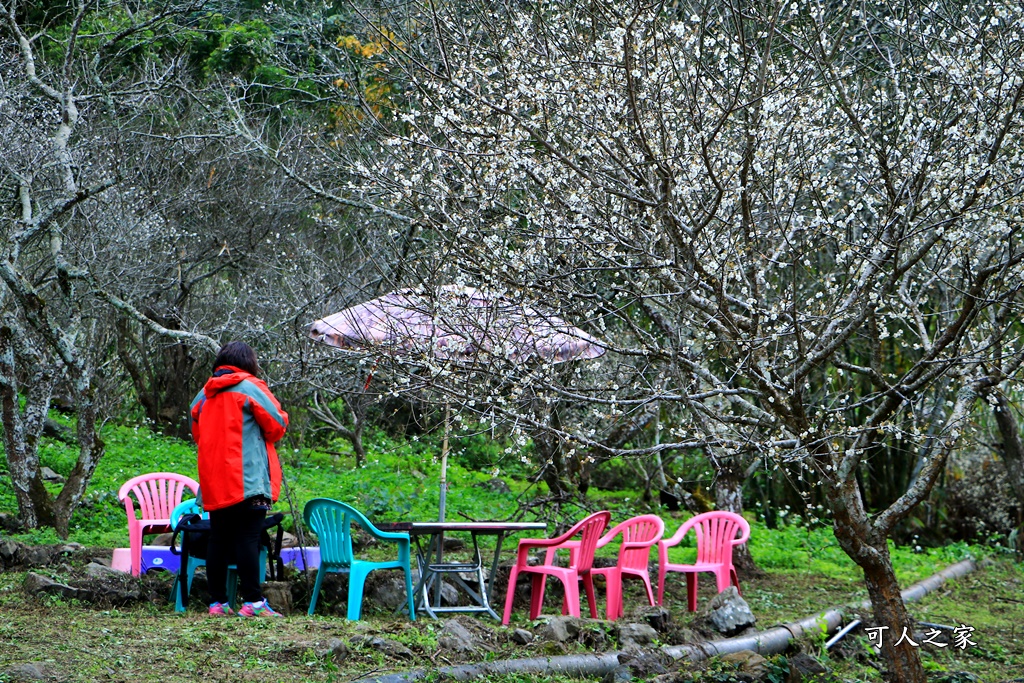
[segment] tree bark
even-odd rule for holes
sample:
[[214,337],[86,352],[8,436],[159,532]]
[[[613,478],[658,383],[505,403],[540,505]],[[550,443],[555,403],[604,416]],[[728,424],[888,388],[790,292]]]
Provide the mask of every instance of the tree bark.
[[1003,440],[1002,459],[1007,472],[1009,482],[1017,500],[1019,515],[1024,514],[1024,444],[1021,439],[1016,417],[1006,395],[1000,392],[992,392],[996,399],[996,404],[993,408],[993,413]]
[[[33,355],[34,349],[25,348],[24,330],[16,329],[16,322],[8,318],[0,329],[0,417],[3,427],[3,445],[22,524],[29,529],[55,525],[55,516],[52,497],[45,487],[40,472],[38,456],[38,444],[48,410],[53,384],[52,372],[36,362],[25,396],[25,408],[21,408],[18,382],[17,356]],[[15,352],[15,344],[21,344],[20,354]]]
[[882,677],[889,683],[926,683],[927,679],[918,650],[905,639],[897,646],[905,628],[912,633],[912,624],[905,606],[889,554],[886,534],[881,532],[870,523],[863,506],[861,490],[855,478],[851,478],[830,489],[835,536],[844,550],[863,571],[875,622],[871,627],[884,627],[881,652],[887,668]]
[[[715,485],[715,500],[717,509],[742,515],[743,509],[743,469],[737,459],[733,457],[719,460],[717,468],[717,477]],[[752,578],[764,575],[764,571],[757,566],[746,544],[735,548],[733,552],[733,561],[739,575],[745,578]]]

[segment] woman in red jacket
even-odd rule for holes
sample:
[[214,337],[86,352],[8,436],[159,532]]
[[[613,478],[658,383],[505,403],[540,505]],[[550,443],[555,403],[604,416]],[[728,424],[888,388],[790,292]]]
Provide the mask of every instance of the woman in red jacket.
[[274,444],[282,438],[288,425],[288,416],[263,381],[258,378],[259,368],[255,352],[244,342],[232,341],[221,348],[213,364],[213,374],[191,404],[192,434],[198,446],[199,481],[203,508],[209,512],[211,527],[206,568],[211,602],[209,613],[214,616],[232,615],[226,588],[227,565],[236,563],[243,604],[237,615],[245,617],[281,617],[263,599],[259,582],[260,537],[267,512],[280,495],[281,471]]

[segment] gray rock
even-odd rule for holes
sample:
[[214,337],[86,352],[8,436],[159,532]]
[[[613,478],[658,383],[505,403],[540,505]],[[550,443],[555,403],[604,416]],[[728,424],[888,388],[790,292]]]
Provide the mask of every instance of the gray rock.
[[59,595],[67,599],[77,597],[78,591],[70,586],[57,582],[50,578],[33,572],[27,573],[23,583],[23,590],[32,595],[36,595],[42,593]]
[[602,683],[625,683],[633,680],[633,674],[629,666],[621,665],[610,671],[602,678]]
[[15,533],[19,531],[21,526],[20,520],[14,515],[6,513],[0,513],[0,530]]
[[712,627],[727,636],[732,636],[755,624],[756,620],[748,605],[739,594],[735,586],[730,586],[711,600],[707,608],[707,617]]
[[0,538],[0,559],[6,566],[12,566],[16,564],[21,545],[9,538]]
[[65,478],[48,467],[45,466],[40,469],[40,474],[43,480],[47,482],[61,484],[65,483]]
[[650,606],[645,605],[635,611],[635,617],[637,621],[643,621],[656,630],[663,633],[669,626],[671,619],[671,615],[668,609],[660,605]]
[[828,676],[828,669],[825,667],[813,657],[805,653],[799,653],[788,658],[789,668],[789,673],[786,679],[787,683],[801,683],[813,681],[822,681]]
[[629,667],[634,677],[646,681],[658,675],[669,673],[668,667],[673,666],[674,662],[671,656],[664,652],[656,649],[635,653],[621,653],[618,657],[619,664]]
[[5,672],[5,680],[9,680],[13,682],[22,682],[42,680],[46,680],[50,678],[49,667],[43,663],[26,663],[8,668]]
[[513,631],[511,638],[512,641],[520,645],[526,645],[532,642],[534,639],[533,633],[527,630],[518,628]]
[[102,579],[113,576],[120,578],[124,576],[123,572],[113,569],[106,565],[100,564],[96,562],[91,562],[86,565],[84,572],[88,577],[96,579]]
[[621,648],[626,649],[640,647],[651,645],[658,637],[658,632],[653,628],[646,624],[628,623],[624,624],[618,622],[616,625],[617,636]]
[[151,539],[147,539],[147,544],[155,546],[170,547],[173,536],[172,532],[167,533],[162,533],[155,536]]
[[577,638],[581,629],[581,622],[579,618],[568,616],[559,616],[551,619],[541,630],[539,637],[543,640],[561,643]]
[[30,567],[38,567],[47,566],[50,562],[54,553],[53,547],[45,546],[26,546],[23,550],[23,564]]
[[349,647],[344,641],[335,638],[328,641],[326,646],[326,650],[323,655],[330,658],[337,664],[339,664],[347,659],[350,653]]
[[384,606],[390,610],[395,610],[401,605],[405,605],[407,601],[407,593],[404,579],[394,578],[385,580],[375,585],[367,596],[369,600]]
[[282,536],[282,548],[290,548],[299,547],[299,542],[297,537],[289,532],[285,531]]
[[261,588],[263,594],[274,610],[286,615],[292,614],[293,609],[291,587],[291,583],[283,581],[268,581],[263,584]]
[[466,545],[462,539],[453,537],[446,537],[443,541],[444,552],[457,551],[465,549]]
[[352,638],[350,642],[353,646],[370,648],[380,652],[386,656],[395,658],[414,659],[414,654],[410,649],[398,642],[377,636],[365,635],[361,635]]
[[505,481],[497,477],[495,477],[486,481],[475,484],[474,486],[488,490],[497,493],[510,493],[511,489]]
[[[460,596],[459,591],[450,583],[443,581],[441,583],[441,602],[443,606],[453,606],[458,605]],[[430,597],[433,605],[436,606],[434,598],[434,593],[433,586],[430,586]],[[414,571],[412,580],[414,585],[417,583],[418,577]],[[404,581],[402,590],[404,595]]]
[[439,635],[438,642],[439,647],[443,649],[451,650],[458,653],[473,654],[481,647],[480,639],[462,624],[458,621],[454,620],[450,620],[446,622]]
[[735,666],[743,673],[749,674],[755,678],[759,678],[766,673],[767,660],[760,655],[750,650],[742,650],[742,651],[726,654],[721,657],[722,660]]
[[48,417],[44,421],[42,435],[62,441],[69,444],[74,444],[76,440],[73,430],[69,427],[62,424],[56,421]]

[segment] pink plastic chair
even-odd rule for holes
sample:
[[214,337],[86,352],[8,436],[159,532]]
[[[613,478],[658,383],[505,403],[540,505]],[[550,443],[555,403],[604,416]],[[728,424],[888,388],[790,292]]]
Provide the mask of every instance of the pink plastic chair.
[[[739,590],[739,582],[732,560],[733,547],[744,544],[750,536],[749,524],[739,514],[723,511],[714,511],[700,514],[686,521],[672,537],[659,542],[659,577],[658,604],[662,605],[666,574],[670,571],[686,573],[688,608],[691,612],[696,611],[697,595],[697,574],[701,572],[713,572],[716,576],[718,593],[722,592],[732,583]],[[690,529],[695,531],[697,542],[697,559],[694,565],[673,564],[668,561],[668,548],[679,544]],[[741,537],[736,538],[738,531]]]
[[[531,596],[530,618],[535,619],[540,615],[543,599],[543,582],[548,575],[558,578],[563,584],[569,613],[573,616],[580,617],[579,596],[579,580],[583,581],[591,616],[598,618],[591,571],[596,544],[610,520],[610,511],[601,511],[586,517],[561,536],[551,539],[523,539],[519,541],[516,564],[511,569],[502,624],[507,625],[510,621],[517,578],[521,572],[534,573]],[[548,548],[562,545],[577,535],[581,536],[577,553],[577,565],[564,568],[546,564],[535,566],[528,566],[528,553],[531,548]]]
[[[607,620],[615,620],[624,614],[623,602],[622,578],[626,575],[636,576],[644,582],[650,606],[656,605],[648,568],[650,550],[664,535],[664,523],[657,515],[641,515],[622,522],[602,536],[595,545],[598,549],[607,545],[618,535],[622,535],[617,564],[613,567],[595,568],[590,571],[594,575],[601,575],[605,576],[607,596],[606,615]],[[567,549],[570,554],[569,565],[574,566],[580,542],[573,540],[547,550],[544,564],[552,564],[558,550]],[[567,613],[565,605],[562,614]]]
[[[118,498],[124,502],[128,521],[129,539],[131,559],[131,574],[139,577],[141,566],[143,535],[170,532],[170,516],[173,509],[181,502],[186,488],[191,489],[194,496],[198,495],[199,485],[196,481],[186,476],[173,473],[159,472],[141,475],[130,479],[119,489]],[[138,505],[140,517],[136,518],[135,501]]]

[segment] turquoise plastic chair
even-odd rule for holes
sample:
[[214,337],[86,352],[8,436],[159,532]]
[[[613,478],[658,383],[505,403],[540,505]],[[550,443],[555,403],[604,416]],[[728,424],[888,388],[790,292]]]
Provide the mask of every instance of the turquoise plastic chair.
[[[400,568],[404,571],[410,620],[415,620],[410,561],[410,539],[407,533],[380,531],[361,513],[350,505],[326,498],[318,498],[309,501],[304,508],[304,519],[307,526],[318,535],[320,548],[320,563],[308,611],[309,616],[313,615],[324,576],[329,573],[349,572],[347,619],[355,621],[360,619],[364,584],[368,574],[374,569]],[[351,531],[352,522],[377,539],[398,544],[398,559],[394,561],[372,562],[358,560],[353,557]]]
[[[206,560],[189,555],[185,567],[180,568],[172,587],[172,593],[175,603],[175,612],[186,612],[185,603],[189,594],[194,575],[195,569],[206,565]],[[170,516],[170,525],[173,530],[182,517],[188,514],[199,514],[205,519],[209,519],[209,513],[204,512],[195,499],[182,502],[173,509]],[[227,575],[227,591],[232,608],[236,605],[237,582],[237,565],[229,565]],[[260,582],[263,583],[266,577],[267,557],[268,553],[265,547],[260,551]],[[186,578],[185,592],[186,600],[182,600],[182,592],[180,582],[183,573]]]

